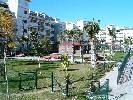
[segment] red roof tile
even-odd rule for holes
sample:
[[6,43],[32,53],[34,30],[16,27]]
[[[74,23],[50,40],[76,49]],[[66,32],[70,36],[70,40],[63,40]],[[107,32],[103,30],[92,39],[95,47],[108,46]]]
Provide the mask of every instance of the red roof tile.
[[[73,42],[64,42],[60,45],[67,46],[71,46],[73,43]],[[82,45],[78,42],[75,42],[74,41],[74,46],[79,46]]]

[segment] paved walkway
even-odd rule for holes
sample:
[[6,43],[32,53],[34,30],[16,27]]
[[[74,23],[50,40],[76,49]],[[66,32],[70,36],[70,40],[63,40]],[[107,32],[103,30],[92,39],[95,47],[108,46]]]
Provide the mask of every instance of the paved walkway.
[[[113,70],[113,71],[106,73],[105,77],[100,80],[102,84],[102,81],[103,83],[105,79],[109,79],[109,86],[112,91],[109,93],[109,100],[133,100],[133,74],[131,76],[131,80],[126,82],[121,85],[117,85],[117,81],[118,71],[118,67],[115,67]],[[127,68],[131,69],[133,66],[133,57],[130,57],[130,58],[126,66],[127,66]],[[133,69],[132,72],[133,73]]]

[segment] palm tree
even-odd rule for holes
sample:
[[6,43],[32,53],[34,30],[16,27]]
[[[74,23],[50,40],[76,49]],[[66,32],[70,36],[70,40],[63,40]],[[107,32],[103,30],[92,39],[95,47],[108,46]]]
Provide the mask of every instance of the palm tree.
[[74,62],[74,43],[75,41],[79,41],[80,38],[79,37],[81,33],[81,31],[77,29],[73,29],[71,30],[66,30],[63,32],[67,35],[68,39],[72,41],[72,47],[73,51],[71,57],[72,62]]
[[133,43],[132,41],[132,37],[128,37],[129,47],[128,45],[129,49]]
[[66,31],[65,29],[64,31],[60,31],[58,35],[57,33],[57,38],[60,44],[61,44],[65,41],[66,37],[65,35]]
[[89,21],[84,27],[84,32],[85,30],[86,34],[87,32],[90,40],[91,50],[91,64],[94,69],[96,66],[96,59],[95,50],[94,41],[95,35],[99,32],[100,28],[99,23],[99,19],[97,23],[93,18],[93,21]]
[[111,47],[111,56],[113,53],[113,47],[115,39],[114,41],[115,38],[116,40],[116,29],[114,28],[110,29],[109,27],[108,29],[109,34],[111,37],[112,42]]
[[122,49],[122,44],[123,40],[119,40],[120,48],[120,52]]
[[126,38],[124,38],[125,49],[127,49],[127,46],[130,48],[133,43],[132,38],[130,37]]

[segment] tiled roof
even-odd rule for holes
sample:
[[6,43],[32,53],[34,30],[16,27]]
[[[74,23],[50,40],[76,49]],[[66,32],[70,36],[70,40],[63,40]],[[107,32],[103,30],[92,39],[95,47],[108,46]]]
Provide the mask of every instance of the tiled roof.
[[[70,46],[73,45],[73,42],[64,42],[60,45],[66,46]],[[74,42],[74,46],[79,46],[82,45],[78,42]]]

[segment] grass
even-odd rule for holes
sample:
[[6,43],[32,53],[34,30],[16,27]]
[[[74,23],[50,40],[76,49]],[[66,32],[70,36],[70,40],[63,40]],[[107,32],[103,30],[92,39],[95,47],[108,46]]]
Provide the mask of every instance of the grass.
[[[61,62],[45,62],[41,61],[40,64],[41,64],[41,68],[39,70],[38,66],[38,62],[36,61],[21,60],[17,60],[13,59],[14,60],[7,60],[6,66],[7,66],[8,73],[9,87],[9,93],[19,93],[22,95],[18,96],[12,96],[11,95],[10,100],[14,100],[15,98],[19,98],[15,100],[53,100],[57,99],[58,100],[71,100],[72,98],[76,98],[79,100],[84,100],[86,99],[83,94],[90,86],[90,84],[91,80],[95,79],[95,80],[99,80],[104,74],[105,76],[105,72],[109,71],[112,68],[106,66],[106,71],[104,70],[103,65],[101,65],[95,69],[95,70],[91,68],[89,64],[84,64],[86,65],[80,64],[71,64],[68,70],[68,72],[70,75],[70,80],[69,91],[70,97],[67,97],[63,96],[60,90],[59,84],[63,86],[65,82],[64,78],[66,74],[65,73],[61,68],[60,65]],[[38,84],[37,89],[27,91],[27,93],[31,92],[31,94],[29,95],[24,95],[22,90],[21,92],[18,87],[19,87],[19,80],[18,73],[29,72],[33,72],[35,71],[38,70]],[[57,80],[58,84],[56,83],[55,82],[56,86],[54,89],[56,91],[53,93],[51,93],[51,72],[55,73],[54,74],[55,79]],[[6,93],[6,84],[2,83],[0,83],[0,92],[5,93]],[[41,92],[37,93],[33,93],[36,91],[40,91],[44,89],[48,90],[46,91]],[[94,73],[93,79],[92,79],[92,73]],[[1,96],[0,100],[2,97],[1,95],[0,98]]]
[[116,52],[115,53],[113,59],[117,60],[115,61],[119,61],[123,60],[123,59],[125,55],[125,53],[120,51]]

